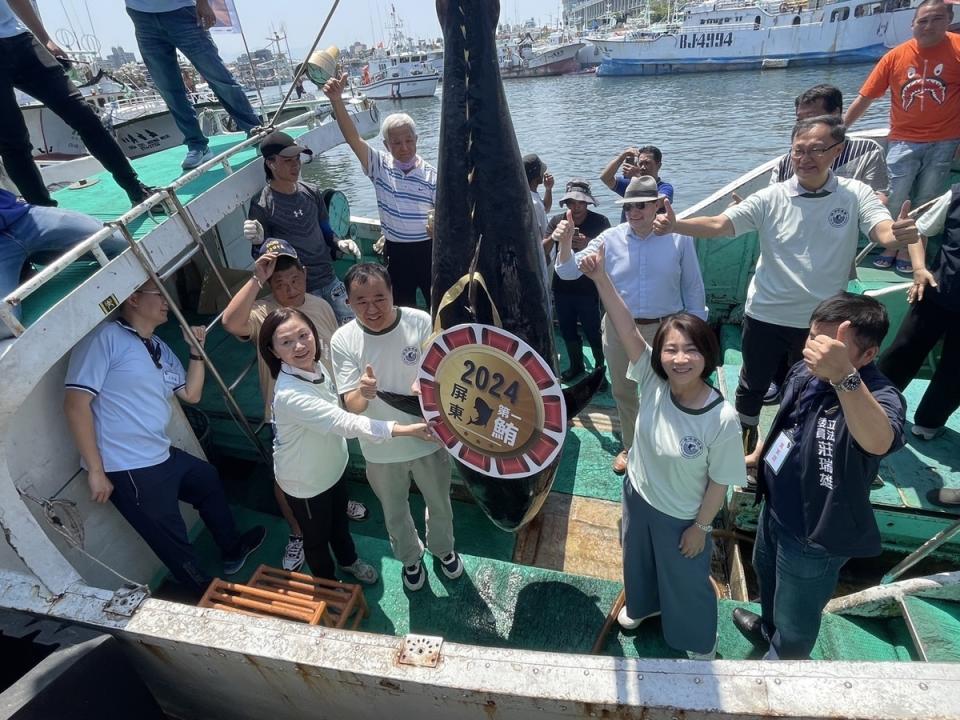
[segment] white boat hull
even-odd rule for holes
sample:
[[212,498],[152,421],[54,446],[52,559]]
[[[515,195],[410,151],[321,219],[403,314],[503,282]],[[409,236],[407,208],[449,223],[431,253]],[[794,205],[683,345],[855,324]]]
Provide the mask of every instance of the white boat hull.
[[[870,15],[855,16],[856,7],[865,4],[859,0],[846,0],[799,13],[770,13],[763,9],[742,7],[701,13],[691,12],[679,28],[667,34],[630,39],[591,39],[601,53],[602,60],[597,72],[598,76],[643,75],[795,66],[800,65],[870,62],[876,60],[892,47],[910,38],[913,9],[907,8]],[[847,13],[846,20],[839,20],[843,12]]]
[[[114,122],[111,131],[126,156],[133,159],[183,144],[183,137],[169,111],[165,107],[161,110],[147,109],[136,116]],[[34,158],[41,159],[68,159],[87,155],[88,151],[78,133],[47,107],[38,105],[20,107],[30,135]],[[218,108],[217,103],[203,103],[196,106],[205,132],[212,131],[215,127],[204,122],[203,111]]]
[[367,97],[373,99],[405,99],[431,97],[435,95],[440,75],[425,75],[383,79],[359,86],[359,90]]

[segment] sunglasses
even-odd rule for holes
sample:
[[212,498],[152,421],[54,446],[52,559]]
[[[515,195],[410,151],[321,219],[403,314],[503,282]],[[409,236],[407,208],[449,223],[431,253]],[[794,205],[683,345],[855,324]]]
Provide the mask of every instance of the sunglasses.
[[652,205],[656,206],[658,203],[658,201],[642,201],[638,202],[624,203],[623,207],[625,212],[627,212],[631,209],[645,209],[648,205]]

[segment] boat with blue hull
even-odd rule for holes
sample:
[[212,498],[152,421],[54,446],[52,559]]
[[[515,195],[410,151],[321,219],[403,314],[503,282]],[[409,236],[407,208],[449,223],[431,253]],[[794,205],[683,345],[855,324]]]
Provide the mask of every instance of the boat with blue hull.
[[648,26],[617,37],[589,38],[603,58],[596,74],[600,76],[644,75],[783,67],[803,65],[864,63],[876,60],[888,50],[911,37],[911,22],[918,0],[807,0],[799,3],[774,0],[718,0],[687,5],[678,21]]

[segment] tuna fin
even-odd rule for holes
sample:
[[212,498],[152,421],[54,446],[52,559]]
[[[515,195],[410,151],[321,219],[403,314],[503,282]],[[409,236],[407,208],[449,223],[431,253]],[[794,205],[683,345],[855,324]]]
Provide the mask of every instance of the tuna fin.
[[420,405],[419,398],[415,395],[407,395],[377,390],[377,396],[391,407],[400,411],[416,417],[422,417],[422,411]]
[[563,394],[566,406],[566,415],[569,420],[576,416],[587,406],[603,381],[605,369],[601,367],[595,369],[578,383],[563,389]]

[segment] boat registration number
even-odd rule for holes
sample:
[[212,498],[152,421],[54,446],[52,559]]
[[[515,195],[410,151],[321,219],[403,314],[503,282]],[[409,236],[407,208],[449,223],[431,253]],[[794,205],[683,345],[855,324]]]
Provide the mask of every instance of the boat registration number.
[[733,45],[733,37],[732,32],[709,32],[705,33],[695,33],[685,34],[680,36],[680,49],[693,48],[717,48],[729,46]]

